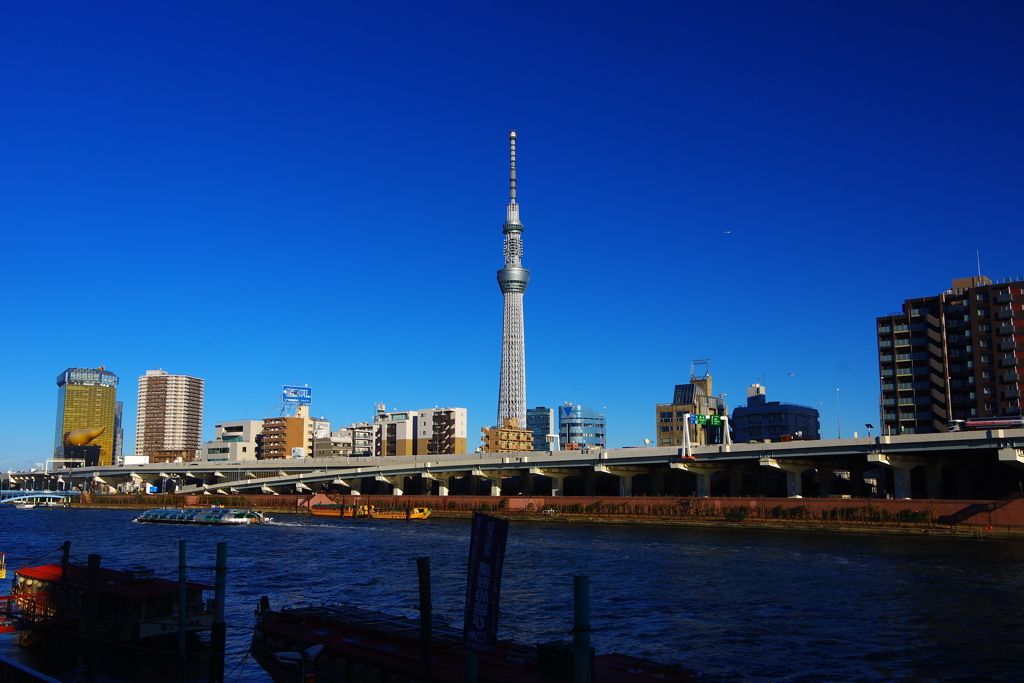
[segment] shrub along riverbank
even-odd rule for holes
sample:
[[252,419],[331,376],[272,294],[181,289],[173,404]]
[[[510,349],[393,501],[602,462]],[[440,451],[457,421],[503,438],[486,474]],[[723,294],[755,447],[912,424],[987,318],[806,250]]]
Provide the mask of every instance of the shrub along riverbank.
[[280,513],[308,514],[309,506],[315,504],[371,504],[379,507],[430,507],[435,518],[465,518],[478,511],[514,520],[555,523],[578,523],[649,524],[741,527],[748,529],[798,529],[802,530],[918,534],[945,534],[970,537],[993,536],[1024,538],[1024,526],[1015,524],[993,524],[989,514],[951,528],[938,523],[938,518],[963,507],[973,501],[928,501],[875,499],[778,499],[756,498],[640,497],[604,499],[576,497],[470,496],[357,496],[321,493],[313,495],[233,495],[229,496],[107,495],[84,494],[74,506],[143,508],[206,505],[254,508]]

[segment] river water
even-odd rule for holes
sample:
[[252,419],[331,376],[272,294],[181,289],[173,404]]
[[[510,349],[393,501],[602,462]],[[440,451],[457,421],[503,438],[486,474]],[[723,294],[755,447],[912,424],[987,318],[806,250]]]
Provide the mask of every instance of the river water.
[[[528,643],[570,638],[573,574],[590,575],[593,641],[598,653],[613,651],[678,664],[697,670],[703,683],[735,681],[950,682],[1024,680],[1024,543],[916,537],[860,536],[677,527],[536,523],[511,524],[502,590],[501,636]],[[241,528],[134,525],[135,510],[19,510],[0,504],[0,552],[8,553],[8,577],[21,562],[59,562],[62,541],[71,539],[71,561],[85,563],[88,553],[100,554],[105,567],[150,566],[165,578],[176,579],[178,539],[186,539],[190,579],[212,584],[216,542],[228,542],[228,646],[227,681],[266,683],[270,680],[245,653],[259,596],[268,595],[273,606],[346,603],[415,617],[417,598],[416,557],[431,557],[434,612],[460,628],[469,540],[469,520],[432,519],[422,522],[328,519],[281,515],[273,524]],[[63,681],[98,683],[133,680],[173,680],[165,669],[89,672],[76,663],[57,663],[18,649],[11,635],[0,635],[0,651]]]

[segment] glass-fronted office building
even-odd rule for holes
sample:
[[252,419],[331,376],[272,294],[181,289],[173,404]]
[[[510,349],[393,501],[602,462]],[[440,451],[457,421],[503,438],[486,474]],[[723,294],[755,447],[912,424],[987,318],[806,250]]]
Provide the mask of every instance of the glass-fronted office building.
[[606,443],[606,423],[604,415],[582,405],[567,402],[558,408],[559,426],[559,433],[562,449],[568,449],[590,447],[604,447]]
[[527,409],[527,422],[526,427],[533,433],[533,451],[540,451],[552,450],[552,444],[547,441],[548,435],[556,435],[558,431],[557,425],[556,410],[543,407]]
[[104,432],[93,440],[90,445],[100,446],[99,465],[111,465],[115,448],[116,428],[115,424],[116,406],[116,389],[119,377],[101,367],[96,369],[82,368],[69,368],[57,377],[58,399],[54,454],[58,457],[63,456],[66,436],[71,430],[105,428]]

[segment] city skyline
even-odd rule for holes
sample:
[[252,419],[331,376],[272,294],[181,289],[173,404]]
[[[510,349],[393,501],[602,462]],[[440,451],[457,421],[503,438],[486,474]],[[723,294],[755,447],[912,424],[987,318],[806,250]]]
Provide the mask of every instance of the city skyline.
[[[1024,272],[1015,251],[1002,245],[1021,231],[1023,8],[1007,1],[980,6],[870,3],[847,7],[811,3],[683,5],[521,5],[516,12],[517,55],[491,39],[509,20],[501,7],[281,7],[256,1],[244,12],[186,2],[167,8],[108,3],[53,12],[29,5],[5,7],[5,92],[12,105],[1,111],[0,220],[6,234],[4,368],[3,411],[20,419],[0,447],[0,469],[29,467],[53,450],[54,376],[66,367],[107,367],[123,378],[160,366],[206,379],[204,442],[216,421],[265,417],[284,384],[308,384],[316,389],[313,410],[340,425],[366,420],[381,399],[391,408],[466,406],[472,435],[492,422],[501,320],[493,277],[508,129],[520,131],[520,169],[529,179],[529,264],[534,273],[528,314],[531,406],[582,402],[608,417],[608,446],[641,445],[652,433],[651,411],[687,379],[690,359],[706,357],[730,409],[742,404],[747,386],[760,381],[774,399],[819,408],[824,438],[835,438],[840,407],[844,437],[880,419],[876,319],[978,272],[997,280]],[[122,386],[123,415],[136,415],[136,395]],[[134,421],[128,417],[123,442],[135,444]]]

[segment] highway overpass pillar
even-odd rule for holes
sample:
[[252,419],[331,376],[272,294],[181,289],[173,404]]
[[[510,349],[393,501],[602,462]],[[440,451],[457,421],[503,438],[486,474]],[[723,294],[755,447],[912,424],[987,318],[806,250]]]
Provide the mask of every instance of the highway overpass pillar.
[[769,487],[770,471],[764,468],[760,468],[756,474],[756,495],[762,497],[767,497],[769,493]]
[[379,475],[375,477],[377,481],[389,484],[392,488],[391,495],[400,496],[404,493],[401,487],[403,484],[403,476],[389,477]]
[[484,480],[489,483],[490,493],[491,496],[501,496],[501,475],[490,476],[482,470],[476,468],[472,473],[472,477],[477,477]]
[[802,484],[802,473],[810,467],[803,464],[789,464],[771,457],[764,456],[759,459],[761,467],[770,467],[785,473],[786,489],[786,497],[803,497]]
[[592,470],[587,472],[583,475],[585,494],[587,496],[596,496],[596,473]]
[[530,496],[534,495],[534,475],[528,472],[523,474],[523,496]]
[[619,485],[619,495],[622,497],[628,497],[632,495],[632,473],[628,473],[624,475],[618,475]]
[[973,499],[972,470],[968,467],[957,467],[955,471],[956,481],[956,490],[958,499]]
[[802,472],[797,471],[785,470],[786,482],[786,487],[787,497],[802,497]]
[[563,496],[562,487],[564,476],[549,474],[545,474],[551,481],[551,496]]
[[927,463],[915,460],[894,458],[882,453],[868,453],[867,458],[868,463],[876,463],[893,471],[894,485],[893,497],[899,499],[911,499],[911,482],[910,473],[913,468],[920,465],[927,467]]
[[664,495],[665,489],[666,474],[662,473],[652,473],[651,477],[652,495],[656,496],[660,496]]
[[835,473],[833,468],[826,468],[818,468],[819,488],[819,496],[822,498],[828,498],[833,492],[833,486]]
[[729,470],[729,483],[730,491],[729,495],[732,497],[740,497],[742,489],[743,472],[738,470]]
[[927,497],[933,499],[939,499],[943,497],[942,492],[942,467],[939,465],[927,465],[926,471]]
[[697,489],[697,497],[709,497],[711,494],[711,479],[713,472],[693,471],[696,477]]
[[438,496],[449,496],[449,483],[451,476],[450,474],[439,474],[431,472],[421,474],[421,476],[426,481],[438,481]]

